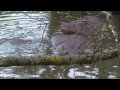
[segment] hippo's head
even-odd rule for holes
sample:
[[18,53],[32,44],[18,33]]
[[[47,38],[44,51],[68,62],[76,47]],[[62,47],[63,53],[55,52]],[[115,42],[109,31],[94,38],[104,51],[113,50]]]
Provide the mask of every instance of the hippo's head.
[[28,44],[32,42],[32,40],[27,40],[16,38],[14,38],[10,40],[10,43],[13,44],[17,45]]
[[101,19],[95,16],[84,16],[83,19],[83,21],[77,20],[69,23],[63,22],[61,23],[60,28],[64,35],[65,34],[77,34],[81,35],[86,36],[89,32],[98,30],[99,29],[102,27],[103,23]]
[[80,22],[78,19],[77,21],[69,22],[71,23],[61,22],[60,28],[61,30],[64,34],[76,34],[74,33],[81,29]]

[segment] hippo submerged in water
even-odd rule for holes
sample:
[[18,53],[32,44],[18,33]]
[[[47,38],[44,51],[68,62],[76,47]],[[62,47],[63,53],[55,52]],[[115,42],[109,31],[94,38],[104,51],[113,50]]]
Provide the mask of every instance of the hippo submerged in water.
[[52,44],[56,51],[58,51],[60,55],[65,55],[69,54],[70,55],[80,54],[84,53],[85,50],[87,46],[87,42],[88,36],[89,36],[93,34],[102,27],[103,23],[101,19],[95,16],[85,16],[84,18],[83,16],[83,21],[77,20],[69,23],[63,22],[61,23],[60,28],[62,32],[62,34],[54,36],[52,36],[51,40]]
[[[55,49],[55,50],[59,52],[60,55],[68,55],[83,54],[84,52],[87,47],[88,36],[90,36],[95,33],[97,29],[98,30],[102,27],[103,23],[101,19],[95,16],[85,16],[84,18],[83,16],[83,21],[78,20],[70,22],[71,23],[62,22],[60,26],[61,32],[61,34],[60,35],[52,36],[51,41],[52,45]],[[37,43],[41,43],[46,44],[50,42],[48,40],[39,38],[35,40],[28,39],[26,40],[18,38],[14,38],[9,40],[10,43],[16,45]]]
[[12,39],[8,39],[8,41],[12,44],[17,45],[30,44],[38,43],[47,44],[48,42],[48,40],[46,39],[39,38],[34,40],[30,39],[22,39],[18,38],[14,38]]
[[74,34],[83,35],[87,35],[87,33],[91,31],[95,31],[95,29],[97,29],[101,28],[101,27],[103,24],[102,20],[99,18],[95,16],[87,16],[83,17],[82,21],[78,20],[70,22],[71,23],[61,22],[60,28],[64,35],[65,34]]
[[53,36],[51,40],[52,42],[52,44],[56,49],[59,53],[61,55],[65,55],[70,54],[70,55],[74,54],[78,53],[76,54],[83,53],[86,47],[85,43],[84,45],[85,41],[85,38],[81,37],[83,36],[72,34],[74,35],[61,35]]

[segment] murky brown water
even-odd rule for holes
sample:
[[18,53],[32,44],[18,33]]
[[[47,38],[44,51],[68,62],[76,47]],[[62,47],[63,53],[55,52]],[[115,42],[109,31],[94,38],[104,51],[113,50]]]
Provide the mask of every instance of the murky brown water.
[[[48,25],[50,18],[50,13],[48,12],[31,12],[27,15],[30,15],[28,16],[22,12],[11,12],[5,13],[7,12],[2,12],[0,16],[0,44],[0,56],[17,55],[23,55],[44,54],[45,46],[42,48],[38,47],[41,45],[38,43],[37,43],[37,39],[41,38],[42,36],[48,38],[47,37],[47,31],[49,30]],[[115,58],[115,59],[105,61],[93,64],[81,65],[83,66],[75,65],[62,65],[58,66],[52,65],[47,66],[43,65],[29,66],[20,66],[4,67],[0,67],[0,78],[19,78],[23,79],[25,78],[29,79],[30,78],[49,79],[76,79],[74,78],[81,79],[105,79],[103,78],[112,79],[119,79],[120,77],[120,60],[119,58]],[[36,40],[36,42],[32,43],[20,44],[19,45],[13,44],[10,43],[10,40],[6,40],[9,39],[14,38],[17,37],[21,38],[25,40],[29,39],[34,40]],[[3,43],[1,42],[6,41]],[[44,36],[43,35],[44,32]]]

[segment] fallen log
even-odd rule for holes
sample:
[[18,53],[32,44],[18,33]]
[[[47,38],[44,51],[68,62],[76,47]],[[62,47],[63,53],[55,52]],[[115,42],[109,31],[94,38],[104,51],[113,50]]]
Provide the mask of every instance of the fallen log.
[[[39,56],[41,55],[33,56],[18,56],[20,57],[16,56],[0,57],[0,67],[5,66],[16,66],[31,65],[64,65],[77,64],[81,64],[79,65],[86,64],[91,64],[92,62],[96,62],[100,61],[107,60],[117,57],[119,57],[120,50],[116,50],[118,49],[111,51],[102,53],[102,55],[100,54],[99,53],[93,56],[92,54],[87,54],[80,57],[78,55],[68,56],[70,55],[65,56],[51,55],[46,55],[42,56],[44,55]],[[94,56],[94,60],[93,58]]]

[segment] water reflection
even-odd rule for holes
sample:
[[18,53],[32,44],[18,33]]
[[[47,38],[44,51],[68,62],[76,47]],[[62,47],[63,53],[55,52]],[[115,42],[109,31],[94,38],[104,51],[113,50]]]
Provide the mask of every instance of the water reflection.
[[[1,22],[0,27],[0,54],[1,56],[10,55],[14,55],[18,54],[18,53],[22,55],[22,54],[26,53],[26,55],[37,53],[39,54],[39,53],[43,52],[40,48],[42,47],[39,47],[40,45],[37,40],[39,40],[39,38],[43,37],[47,38],[47,33],[46,33],[48,29],[49,18],[47,17],[48,15],[48,13],[42,12],[31,12],[33,13],[29,12],[30,13],[26,12],[27,13],[23,12],[6,12],[4,15],[4,13],[0,15],[0,24]],[[32,44],[27,43],[29,44],[17,45],[11,44],[9,41],[9,39],[13,39],[14,38],[20,38],[24,40],[30,39],[34,41],[35,39],[36,41],[37,42],[33,42]],[[36,48],[34,47],[36,47],[41,50],[37,50],[40,52],[35,52],[36,50]],[[20,52],[16,52],[18,51],[20,50]],[[16,41],[19,42],[21,41]]]
[[[43,65],[27,66],[20,66],[4,67],[0,67],[0,78],[11,78],[28,79],[32,78],[37,79],[119,79],[120,71],[119,63],[120,64],[119,58],[117,58],[113,61],[114,60],[104,61],[99,63],[88,65],[81,65],[83,66],[77,65],[62,65],[58,66],[52,65],[46,66],[48,65]],[[106,64],[107,62],[107,66]]]

